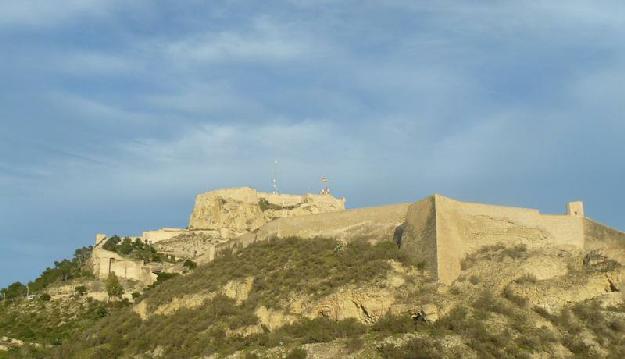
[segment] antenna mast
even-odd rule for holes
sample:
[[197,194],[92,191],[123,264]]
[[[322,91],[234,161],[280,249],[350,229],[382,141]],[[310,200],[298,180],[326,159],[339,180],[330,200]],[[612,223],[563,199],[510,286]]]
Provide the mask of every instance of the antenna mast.
[[325,177],[321,177],[322,189],[320,193],[320,194],[325,195],[330,195],[330,190],[328,184],[328,178],[324,176]]
[[277,172],[278,160],[274,160],[273,164],[272,175],[272,180],[273,194],[278,194],[277,176]]

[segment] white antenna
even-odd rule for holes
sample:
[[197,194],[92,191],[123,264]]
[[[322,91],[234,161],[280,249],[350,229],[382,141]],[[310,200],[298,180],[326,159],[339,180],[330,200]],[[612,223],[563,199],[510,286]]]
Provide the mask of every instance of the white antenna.
[[278,160],[274,160],[272,174],[272,180],[273,194],[278,194],[277,174],[277,172]]
[[330,194],[330,190],[328,184],[328,178],[324,176],[325,177],[321,177],[322,189],[320,194],[324,195],[328,195]]

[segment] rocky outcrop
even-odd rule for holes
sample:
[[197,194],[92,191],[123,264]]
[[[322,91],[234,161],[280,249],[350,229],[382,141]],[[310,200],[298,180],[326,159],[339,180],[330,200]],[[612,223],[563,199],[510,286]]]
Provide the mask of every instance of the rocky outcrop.
[[211,300],[219,294],[223,295],[236,301],[238,306],[247,299],[253,287],[254,280],[251,276],[242,280],[234,280],[230,281],[220,290],[216,292],[208,292],[208,291],[190,294],[174,298],[168,303],[160,305],[150,311],[148,300],[144,300],[133,307],[134,312],[138,314],[144,320],[148,318],[151,314],[162,315],[170,315],[181,309],[193,309],[202,306],[206,301]]
[[312,194],[300,195],[294,195],[276,194],[259,192],[249,187],[225,189],[204,193],[197,196],[194,208],[189,221],[189,230],[217,230],[222,238],[233,238],[245,233],[255,231],[266,223],[276,218],[293,217],[315,214],[341,211],[345,209],[345,200],[336,198],[330,195],[316,195]]
[[395,301],[393,293],[391,290],[379,288],[353,288],[348,289],[343,289],[311,305],[307,305],[302,308],[302,314],[306,317],[312,318],[321,317],[326,317],[333,320],[340,320],[353,318],[363,323],[372,324],[390,311]]

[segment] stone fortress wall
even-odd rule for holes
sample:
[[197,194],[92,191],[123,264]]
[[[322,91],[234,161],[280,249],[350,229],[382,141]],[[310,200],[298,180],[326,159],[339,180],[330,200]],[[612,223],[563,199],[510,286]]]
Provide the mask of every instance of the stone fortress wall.
[[[246,187],[219,190],[198,195],[187,229],[167,229],[145,232],[143,238],[155,245],[159,251],[180,258],[190,258],[201,264],[211,261],[223,250],[241,248],[258,241],[291,237],[308,238],[327,237],[346,242],[361,239],[371,241],[393,240],[405,251],[423,263],[443,283],[451,283],[459,276],[463,259],[483,246],[501,243],[512,244],[525,244],[529,249],[550,246],[587,250],[602,249],[608,256],[625,263],[625,234],[584,217],[583,202],[568,203],[566,215],[542,215],[538,210],[463,202],[439,195],[434,195],[413,203],[345,210],[345,200],[328,195],[287,195],[264,193]],[[153,281],[155,268],[144,265],[134,265],[103,251],[96,245],[94,265],[99,276],[104,277],[110,271],[129,279]]]
[[577,202],[577,211],[561,215],[545,215],[534,209],[497,206],[457,201],[440,195],[434,195],[412,205],[406,220],[406,226],[402,242],[409,246],[423,250],[415,254],[430,265],[430,269],[437,274],[437,278],[444,283],[452,283],[461,273],[461,262],[464,257],[485,246],[503,243],[510,245],[517,244],[524,244],[529,248],[551,246],[583,249],[585,241],[583,209]]
[[295,236],[302,238],[326,237],[344,241],[363,239],[371,241],[393,240],[418,261],[422,261],[441,283],[450,284],[460,275],[462,259],[484,246],[502,243],[508,245],[524,244],[529,249],[544,247],[564,247],[575,250],[602,250],[602,254],[625,264],[625,234],[584,217],[583,202],[569,202],[565,215],[543,214],[535,209],[509,207],[457,201],[441,195],[434,195],[414,203],[348,210],[342,212],[281,219],[270,222],[257,231],[245,234],[233,241],[218,246],[217,253],[222,249],[244,247],[252,243],[273,238],[284,238]]

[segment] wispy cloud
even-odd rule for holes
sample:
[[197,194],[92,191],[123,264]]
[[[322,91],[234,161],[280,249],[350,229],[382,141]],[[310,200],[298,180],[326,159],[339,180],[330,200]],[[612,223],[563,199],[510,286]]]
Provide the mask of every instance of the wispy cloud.
[[235,30],[217,31],[211,31],[184,38],[178,41],[164,44],[165,53],[176,63],[189,64],[206,64],[230,62],[251,62],[258,63],[295,60],[299,58],[317,56],[325,50],[312,34],[298,33],[297,28],[284,23],[279,24],[266,18],[258,18],[250,26]]
[[125,2],[114,0],[100,1],[102,0],[64,0],[61,5],[58,1],[50,0],[23,0],[19,1],[3,0],[0,3],[0,26],[20,26],[45,27],[58,24],[78,18],[82,17],[97,16],[102,16],[110,14]]

